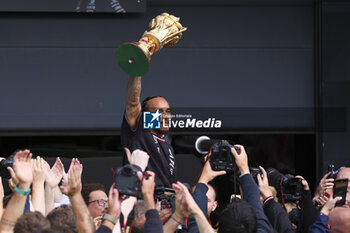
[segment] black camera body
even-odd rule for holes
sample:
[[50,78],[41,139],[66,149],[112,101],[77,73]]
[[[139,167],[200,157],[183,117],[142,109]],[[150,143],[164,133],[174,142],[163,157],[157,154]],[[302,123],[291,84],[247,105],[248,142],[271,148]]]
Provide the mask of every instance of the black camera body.
[[15,153],[11,155],[7,158],[4,159],[0,161],[0,175],[2,178],[9,179],[11,178],[10,172],[8,171],[7,167],[11,167],[12,169],[13,165],[13,162],[14,156],[16,152]]
[[212,148],[211,151],[210,161],[211,167],[214,171],[223,171],[233,172],[234,170],[235,160],[230,148],[234,148],[239,155],[241,151],[239,147],[233,147],[235,146],[229,144],[228,141],[224,140],[220,140],[220,141],[215,143]]
[[294,202],[302,200],[302,196],[304,188],[302,184],[302,179],[298,178],[296,178],[292,175],[288,174],[284,175],[280,173],[277,169],[273,168],[271,168],[267,170],[268,177],[270,185],[274,186],[276,188],[277,192],[277,196],[281,202],[282,199],[285,202]]
[[285,178],[282,183],[282,188],[283,200],[286,202],[294,202],[302,200],[302,193],[304,188],[302,184],[302,179],[293,177],[294,178]]
[[166,188],[162,186],[157,186],[155,189],[155,194],[154,192],[155,200],[161,201],[161,209],[163,209],[172,208],[174,212],[175,210],[175,202],[176,194],[174,189],[170,188]]
[[134,196],[140,199],[142,198],[142,195],[140,181],[137,175],[137,172],[142,172],[142,170],[139,166],[135,165],[128,164],[118,169],[115,174],[115,188],[118,189],[120,195]]

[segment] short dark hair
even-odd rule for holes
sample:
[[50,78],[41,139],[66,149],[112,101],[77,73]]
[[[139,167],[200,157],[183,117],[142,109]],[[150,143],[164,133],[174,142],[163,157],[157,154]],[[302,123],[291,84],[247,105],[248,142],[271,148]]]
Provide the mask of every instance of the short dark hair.
[[50,223],[41,213],[37,211],[33,212],[28,211],[21,216],[16,223],[14,229],[14,233],[31,233],[40,230],[45,229],[49,229],[50,227]]
[[162,96],[149,96],[151,97],[146,97],[142,102],[141,104],[142,112],[147,110],[148,107],[147,102],[152,99],[157,98],[165,98]]
[[51,225],[51,229],[60,233],[78,233],[78,231],[73,211],[71,206],[66,205],[62,205],[54,209],[47,215],[47,219],[50,221]]
[[219,229],[218,233],[231,233],[233,232],[238,233],[255,233],[257,230],[257,219],[255,213],[253,209],[246,201],[235,198],[227,207],[221,214],[219,218]]
[[104,192],[107,192],[104,190],[106,190],[104,185],[99,183],[90,183],[88,184],[84,184],[82,188],[82,195],[87,206],[89,201],[89,196],[91,192],[100,190]]

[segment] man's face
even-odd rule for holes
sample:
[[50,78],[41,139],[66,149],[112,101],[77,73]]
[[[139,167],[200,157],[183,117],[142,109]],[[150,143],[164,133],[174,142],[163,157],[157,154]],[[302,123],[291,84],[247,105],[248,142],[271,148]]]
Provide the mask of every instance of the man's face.
[[171,116],[171,112],[170,107],[168,103],[164,98],[160,97],[157,97],[147,101],[147,111],[157,111],[157,110],[162,114],[161,117],[161,127],[159,130],[160,132],[164,134],[168,133],[170,125]]
[[[339,172],[336,178],[337,180],[340,179],[346,179],[346,178],[350,181],[350,172],[350,168],[345,168],[340,171]],[[348,181],[347,193],[346,200],[346,204],[349,205],[350,201],[350,182],[349,182]]]
[[100,190],[95,190],[97,191],[92,191],[89,196],[89,198],[88,209],[93,219],[94,218],[99,216],[103,216],[107,211],[108,207],[108,198],[105,192],[104,192]]
[[206,194],[206,195],[208,199],[208,216],[210,216],[211,212],[213,212],[216,208],[218,203],[217,202],[216,200],[215,202],[216,196],[216,195],[215,191],[212,186],[208,185],[208,190]]

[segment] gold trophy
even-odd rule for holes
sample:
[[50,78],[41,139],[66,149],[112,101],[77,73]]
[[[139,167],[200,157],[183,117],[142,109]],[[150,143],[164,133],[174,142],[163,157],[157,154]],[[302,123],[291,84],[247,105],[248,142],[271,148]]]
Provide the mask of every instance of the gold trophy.
[[182,36],[182,32],[188,29],[184,27],[179,23],[179,18],[174,16],[167,13],[162,13],[150,21],[149,26],[149,30],[143,34],[141,39],[137,42],[126,42],[119,46],[116,53],[116,57],[119,64],[122,69],[127,73],[132,76],[142,76],[148,71],[149,67],[150,59],[152,55],[158,52],[164,47],[171,47],[177,43]]

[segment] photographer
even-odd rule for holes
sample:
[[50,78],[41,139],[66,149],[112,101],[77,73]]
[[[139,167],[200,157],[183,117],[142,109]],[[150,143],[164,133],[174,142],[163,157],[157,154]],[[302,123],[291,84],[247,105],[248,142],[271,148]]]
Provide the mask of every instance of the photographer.
[[259,168],[262,173],[262,175],[258,174],[257,177],[260,193],[263,199],[264,210],[266,215],[268,218],[274,229],[279,233],[294,233],[297,231],[296,230],[292,225],[290,221],[286,212],[280,204],[273,199],[273,195],[271,190],[269,187],[268,177],[266,172],[264,168],[260,166],[259,167]]
[[235,199],[222,213],[219,219],[219,233],[233,232],[240,230],[245,232],[254,233],[261,233],[265,232],[272,233],[274,232],[272,227],[270,223],[264,213],[263,209],[261,205],[259,191],[258,187],[253,178],[250,172],[248,164],[248,157],[243,146],[239,145],[234,145],[240,149],[240,153],[239,155],[233,147],[231,151],[234,156],[236,164],[240,170],[241,174],[239,178],[239,182],[242,188],[243,200]]

